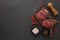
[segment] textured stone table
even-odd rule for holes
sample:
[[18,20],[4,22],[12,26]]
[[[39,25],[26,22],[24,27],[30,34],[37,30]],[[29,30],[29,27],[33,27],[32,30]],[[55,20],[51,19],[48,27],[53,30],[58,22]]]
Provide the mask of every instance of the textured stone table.
[[[44,40],[48,38],[44,38],[44,37],[40,35],[37,37],[33,36],[31,33],[31,28],[30,30],[31,23],[31,19],[28,17],[31,16],[33,14],[35,13],[33,13],[35,8],[36,8],[42,3],[46,3],[47,5],[48,2],[52,2],[55,6],[56,8],[59,12],[60,13],[60,1],[58,0],[0,0],[0,40]],[[55,40],[60,40],[60,25],[58,24],[57,25],[59,31],[56,33],[55,37]],[[57,18],[59,21],[60,19],[60,14],[59,14]]]

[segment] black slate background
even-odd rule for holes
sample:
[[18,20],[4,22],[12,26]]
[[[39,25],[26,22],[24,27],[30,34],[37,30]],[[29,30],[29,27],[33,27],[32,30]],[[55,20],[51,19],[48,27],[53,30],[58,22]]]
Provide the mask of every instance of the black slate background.
[[[31,16],[33,13],[34,15],[34,9],[38,7],[40,4],[44,3],[48,4],[46,3],[51,2],[55,5],[56,8],[59,12],[60,13],[60,0],[0,0],[0,40],[50,40],[48,39],[47,39],[42,36],[34,37],[31,33],[30,24],[31,26],[31,19],[28,17]],[[60,24],[57,24],[58,30],[58,31],[55,36],[55,39],[53,40],[60,40]],[[60,14],[59,14],[57,18],[59,21],[60,19]]]

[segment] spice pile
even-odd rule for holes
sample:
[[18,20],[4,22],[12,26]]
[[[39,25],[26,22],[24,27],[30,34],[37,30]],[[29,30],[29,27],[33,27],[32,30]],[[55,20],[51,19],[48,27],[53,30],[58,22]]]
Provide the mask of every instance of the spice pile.
[[[48,3],[48,5],[43,4],[41,5],[40,6],[41,10],[37,10],[39,11],[37,12],[31,17],[33,26],[32,33],[35,35],[37,35],[41,33],[42,34],[45,36],[49,36],[50,38],[54,38],[54,35],[56,27],[55,26],[58,21],[54,18],[56,15],[58,15],[58,12],[54,7],[52,3]],[[50,11],[45,8],[46,6],[50,9],[52,13],[48,12]],[[52,17],[53,15],[54,17]]]

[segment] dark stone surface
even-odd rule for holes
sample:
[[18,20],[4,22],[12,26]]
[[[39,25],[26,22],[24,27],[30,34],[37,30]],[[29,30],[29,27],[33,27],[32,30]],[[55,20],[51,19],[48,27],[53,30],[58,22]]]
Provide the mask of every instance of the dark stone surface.
[[[35,8],[36,8],[42,3],[46,3],[47,5],[48,2],[52,2],[55,6],[56,8],[59,12],[60,13],[60,1],[58,0],[0,0],[0,40],[43,40],[48,39],[43,37],[44,36],[39,35],[38,37],[32,36],[30,27],[31,23],[31,19],[28,17],[31,16],[33,14],[35,13],[33,13]],[[56,33],[55,38],[54,40],[60,40],[60,26],[58,23],[57,26],[59,31]],[[59,14],[57,18],[59,21],[60,19],[60,14]]]

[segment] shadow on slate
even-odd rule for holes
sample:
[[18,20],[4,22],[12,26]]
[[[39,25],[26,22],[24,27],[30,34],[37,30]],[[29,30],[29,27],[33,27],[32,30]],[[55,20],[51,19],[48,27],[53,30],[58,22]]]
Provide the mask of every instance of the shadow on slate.
[[[59,0],[0,0],[0,40],[45,40],[45,38],[40,36],[38,37],[33,37],[31,33],[31,28],[30,30],[31,26],[31,19],[28,17],[31,16],[33,14],[35,13],[33,13],[35,8],[37,7],[42,3],[46,3],[46,4],[51,1],[55,6],[59,12],[60,13],[60,4],[59,6],[60,2]],[[55,40],[60,40],[60,25],[58,24],[57,26],[59,31],[57,32],[55,36]],[[59,21],[60,19],[60,14],[59,14],[57,18]]]

